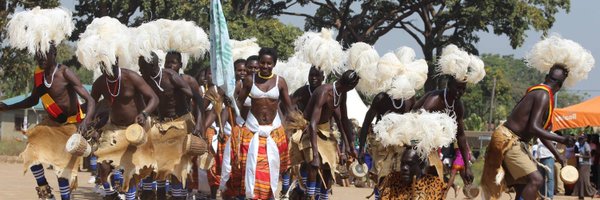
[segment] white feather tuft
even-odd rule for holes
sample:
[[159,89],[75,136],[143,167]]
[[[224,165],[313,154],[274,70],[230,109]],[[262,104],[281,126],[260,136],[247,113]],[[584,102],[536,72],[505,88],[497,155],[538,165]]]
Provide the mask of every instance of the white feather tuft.
[[499,169],[497,174],[496,175],[495,180],[495,184],[497,185],[501,185],[502,182],[505,176],[505,173],[503,169]]
[[579,44],[571,40],[561,38],[559,35],[554,34],[536,43],[526,56],[527,65],[543,73],[548,73],[551,68],[554,64],[565,64],[569,71],[569,75],[565,81],[566,86],[572,86],[577,82],[581,80],[587,79],[589,73],[594,66],[595,61],[591,53]]
[[403,75],[395,77],[392,81],[390,88],[387,92],[387,94],[391,96],[391,98],[396,99],[408,99],[414,96],[416,92],[413,83],[409,82],[412,81],[406,76],[408,75]]
[[421,127],[422,133],[418,135],[417,139],[418,141],[416,148],[417,152],[421,155],[422,158],[426,158],[430,151],[434,149],[447,146],[455,140],[457,131],[457,125],[456,120],[452,117],[445,113],[437,112],[428,112],[424,110],[420,110],[420,112],[417,117],[418,122]]
[[232,47],[232,51],[233,59],[234,61],[240,59],[245,59],[253,55],[257,55],[260,50],[260,46],[258,45],[256,37],[244,40],[240,41],[234,40],[230,40]]
[[[385,90],[385,83],[389,83],[385,80],[380,80],[378,76],[380,72],[377,70],[379,59],[379,55],[375,49],[372,46],[362,42],[357,42],[359,43],[354,43],[348,51],[348,68],[356,71],[361,79],[355,88],[363,94],[369,96],[375,95]],[[342,68],[338,68],[337,71],[341,74],[348,69]]]
[[423,88],[424,85],[427,79],[428,70],[428,66],[427,62],[423,59],[420,59],[407,64],[407,71],[406,75],[410,81],[416,91],[417,90]]
[[394,52],[400,61],[401,62],[405,64],[412,62],[413,62],[416,56],[415,52],[412,48],[404,46],[403,46],[399,48]]
[[471,54],[471,58],[469,66],[469,70],[467,73],[467,80],[465,80],[469,83],[477,83],[482,80],[485,76],[486,75],[484,62],[478,57]]
[[131,48],[132,57],[136,58],[142,56],[146,59],[147,63],[151,61],[151,52],[158,50],[164,53],[163,49],[166,50],[166,46],[165,41],[162,34],[161,26],[157,23],[153,22],[148,22],[150,23],[145,23],[137,27],[131,29],[132,33],[135,37],[131,37],[130,50]]
[[181,59],[182,65],[182,66],[179,71],[180,74],[183,74],[185,69],[187,68],[189,62],[190,56],[190,55],[186,53],[181,53],[182,61]]
[[66,38],[69,37],[74,29],[74,23],[72,20],[72,15],[70,11],[61,7],[50,9],[42,9],[38,6],[31,10],[19,12],[13,15],[8,24],[8,41],[10,46],[17,49],[27,49],[30,54],[35,55],[38,51],[46,53],[50,47],[50,43],[53,42],[57,45]]
[[295,55],[291,57],[286,61],[278,61],[276,67],[273,68],[273,73],[284,78],[288,87],[288,93],[291,94],[301,87],[308,83],[308,77],[311,66],[309,63],[307,63]]
[[403,114],[391,113],[384,116],[378,123],[374,125],[373,130],[376,135],[377,139],[385,146],[389,146],[394,145],[402,146],[405,144],[410,144],[411,140],[417,136],[414,135],[418,134],[420,127],[417,122],[415,113],[407,113]]
[[334,39],[332,30],[324,28],[322,28],[320,33],[308,32],[305,33],[294,42],[295,46],[295,51],[299,54],[299,58],[305,60],[312,65],[318,67],[326,76],[334,70],[342,67],[346,58],[345,52],[339,42]]
[[378,140],[380,140],[384,146],[395,145],[400,145],[411,144],[411,141],[417,141],[414,147],[421,158],[426,158],[429,154],[431,150],[447,146],[453,142],[456,137],[457,127],[456,120],[445,113],[435,112],[429,112],[421,110],[417,113],[407,113],[403,114],[391,113],[384,116],[374,127],[374,131]]
[[[118,57],[118,66],[122,68],[130,68],[137,65],[130,52],[130,30],[116,19],[109,17],[95,18],[90,25],[88,25],[85,32],[81,34],[79,41],[77,43],[77,47],[76,54],[79,62],[88,70],[94,70],[97,68],[104,68],[109,69],[116,63]],[[113,70],[105,70],[110,74]]]
[[194,58],[199,58],[205,54],[210,48],[209,40],[207,35],[202,28],[198,27],[194,22],[190,21],[180,20],[176,20],[161,19],[148,23],[156,23],[161,29],[161,37],[164,43],[164,50],[169,51],[175,51],[188,54]]
[[[427,78],[428,67],[426,61],[422,59],[415,60],[415,53],[413,49],[405,46],[399,48],[393,53],[387,53],[380,59],[378,67],[379,75],[381,84],[379,86],[383,88],[383,91],[386,91],[388,95],[395,99],[408,99],[415,95],[417,89],[422,88]],[[392,62],[398,62],[394,65],[399,66],[394,69],[390,69],[380,63],[390,63]],[[396,57],[393,59],[387,58],[389,56]]]

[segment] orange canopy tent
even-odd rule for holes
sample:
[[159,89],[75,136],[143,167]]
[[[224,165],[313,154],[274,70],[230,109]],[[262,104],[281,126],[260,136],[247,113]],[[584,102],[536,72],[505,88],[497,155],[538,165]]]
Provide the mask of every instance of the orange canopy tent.
[[590,126],[600,126],[600,96],[583,102],[570,106],[563,108],[558,108],[554,110],[554,115],[552,119],[552,130],[554,131],[562,129],[571,128],[578,128]]

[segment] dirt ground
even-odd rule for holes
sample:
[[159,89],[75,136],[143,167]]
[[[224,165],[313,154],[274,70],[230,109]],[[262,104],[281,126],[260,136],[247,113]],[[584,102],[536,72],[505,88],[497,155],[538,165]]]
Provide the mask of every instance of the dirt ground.
[[[37,197],[35,190],[35,181],[31,173],[23,174],[23,169],[22,164],[14,163],[0,163],[0,200],[11,200],[32,199],[36,199]],[[86,182],[90,177],[90,173],[84,172],[79,173],[78,189],[74,191],[72,199],[83,200],[102,199],[99,195],[93,192],[93,185]],[[363,199],[370,194],[372,190],[367,188],[341,187],[335,187],[333,190],[333,194],[329,199],[338,199],[342,200],[349,199]],[[56,176],[52,170],[46,170],[46,177],[52,188],[54,188],[53,192],[58,198],[60,195],[58,189]],[[449,198],[447,199],[464,199],[463,195],[459,194],[458,198],[454,198],[453,191],[450,191]],[[574,197],[557,197],[554,199],[578,199]],[[503,195],[503,199],[509,200],[509,195]],[[475,199],[481,199],[479,197]]]

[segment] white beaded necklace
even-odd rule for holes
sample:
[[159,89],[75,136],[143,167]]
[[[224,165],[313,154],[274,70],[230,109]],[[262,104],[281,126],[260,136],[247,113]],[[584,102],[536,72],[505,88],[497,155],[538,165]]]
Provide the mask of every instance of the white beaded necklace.
[[[159,70],[159,71],[156,76],[152,77],[151,77],[153,81],[161,92],[165,91],[164,90],[160,85],[160,84],[162,80],[162,76],[163,72],[162,68],[160,69]],[[159,81],[157,82],[156,82],[155,78],[156,80],[157,77],[159,77]]]
[[455,100],[453,100],[452,105],[448,104],[447,99],[447,89],[448,88],[444,89],[444,102],[446,107],[446,111],[450,114],[452,115],[450,116],[454,116],[455,113],[454,108]]
[[395,109],[399,109],[403,106],[404,100],[405,99],[401,99],[401,102],[399,106],[397,106],[394,99],[390,96],[390,100],[392,101],[393,106]]
[[[334,107],[336,107],[340,104],[341,98],[340,99],[341,95],[341,94],[338,93],[336,89],[336,85],[337,81],[336,80],[333,84],[334,100],[333,98],[334,103]],[[337,104],[336,101],[336,95],[337,97]]]
[[52,86],[54,79],[55,74],[57,71],[57,67],[58,69],[59,65],[58,63],[55,67],[51,76],[51,82],[49,83],[47,82],[45,74],[44,77],[44,85],[48,88],[50,88]]

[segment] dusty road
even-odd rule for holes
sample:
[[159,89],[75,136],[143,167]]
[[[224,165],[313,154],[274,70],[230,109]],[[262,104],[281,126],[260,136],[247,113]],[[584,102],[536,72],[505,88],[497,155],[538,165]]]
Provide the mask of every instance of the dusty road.
[[[23,174],[22,164],[18,164],[0,163],[0,200],[23,200],[36,199],[37,197],[34,187],[35,187],[35,181],[31,173]],[[93,185],[86,182],[90,177],[90,173],[84,172],[79,173],[78,189],[73,192],[73,199],[80,200],[102,199],[100,196],[93,192]],[[337,199],[341,200],[352,199],[364,200],[366,196],[371,193],[371,189],[347,187],[335,187],[331,199]],[[58,189],[56,176],[55,176],[53,171],[46,170],[46,177],[52,188],[54,188],[53,192],[58,198],[60,195]],[[571,197],[558,197],[554,199],[578,199]],[[509,200],[509,195],[503,195],[503,199]],[[464,199],[461,193],[457,199]],[[453,191],[450,192],[449,196],[453,197]],[[448,198],[452,200],[456,198]]]

